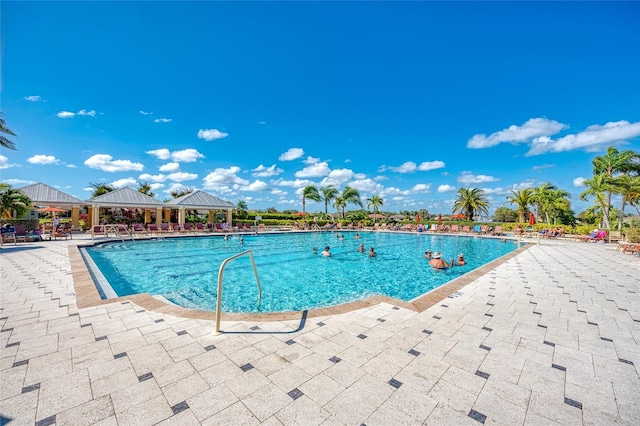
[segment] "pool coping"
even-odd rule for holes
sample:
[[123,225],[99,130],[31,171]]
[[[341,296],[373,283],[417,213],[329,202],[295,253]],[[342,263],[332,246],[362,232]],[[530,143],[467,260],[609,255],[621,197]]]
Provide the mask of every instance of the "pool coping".
[[[260,322],[296,320],[306,313],[307,318],[341,314],[383,303],[387,303],[417,312],[422,312],[440,302],[482,276],[526,250],[534,244],[523,241],[518,241],[523,245],[504,255],[410,301],[406,301],[382,295],[374,295],[362,300],[351,302],[330,307],[300,311],[294,311],[271,313],[221,313],[221,320],[228,321],[256,321]],[[68,246],[71,269],[75,290],[78,308],[85,308],[114,303],[132,302],[147,310],[184,318],[214,320],[216,315],[216,311],[209,311],[190,309],[164,302],[148,293],[139,294],[106,299],[102,299],[95,283],[79,249],[113,240],[107,240],[80,245],[72,245]]]

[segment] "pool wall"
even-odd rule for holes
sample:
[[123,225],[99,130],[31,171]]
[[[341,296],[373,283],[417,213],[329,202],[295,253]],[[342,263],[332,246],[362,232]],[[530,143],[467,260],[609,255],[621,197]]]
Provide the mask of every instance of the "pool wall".
[[[78,308],[84,308],[113,303],[133,303],[147,310],[186,318],[214,320],[216,312],[190,309],[166,303],[146,293],[107,299],[102,298],[80,251],[80,246],[69,246],[69,254]],[[524,242],[522,246],[500,257],[408,302],[394,298],[380,295],[373,296],[362,300],[324,308],[307,310],[307,317],[317,317],[344,313],[372,306],[381,303],[387,303],[415,311],[421,312],[442,301],[468,284],[527,249],[532,245]],[[222,313],[221,318],[226,321],[279,321],[300,319],[302,312],[259,313],[248,314],[242,313]],[[100,243],[95,243],[82,245],[87,248]]]

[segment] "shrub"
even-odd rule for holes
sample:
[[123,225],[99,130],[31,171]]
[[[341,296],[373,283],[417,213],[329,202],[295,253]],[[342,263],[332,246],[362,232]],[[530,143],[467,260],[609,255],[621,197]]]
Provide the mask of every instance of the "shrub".
[[630,227],[630,228],[623,231],[627,241],[634,243],[640,243],[640,229],[636,227]]

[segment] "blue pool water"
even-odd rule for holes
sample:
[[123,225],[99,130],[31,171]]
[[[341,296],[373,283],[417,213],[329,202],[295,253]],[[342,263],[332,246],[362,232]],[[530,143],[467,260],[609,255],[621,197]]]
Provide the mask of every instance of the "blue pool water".
[[[216,306],[218,269],[224,259],[246,250],[252,250],[262,286],[262,303],[258,306],[257,287],[249,257],[243,256],[228,263],[224,272],[222,306],[223,312],[273,312],[296,311],[337,305],[379,294],[409,301],[517,248],[517,243],[495,239],[423,234],[379,233],[360,232],[361,239],[354,239],[355,232],[341,232],[345,239],[336,238],[333,232],[265,234],[244,237],[241,245],[237,236],[231,236],[227,242],[220,236],[114,242],[87,248],[86,251],[114,290],[120,296],[143,293],[162,296],[182,307],[214,311]],[[437,272],[428,266],[424,253],[426,249],[442,252],[446,260],[464,252],[467,265]],[[364,243],[366,250],[373,246],[379,256],[373,258],[356,250],[360,243]],[[327,258],[319,255],[325,246],[330,246],[332,256]],[[312,247],[318,247],[318,254],[313,254]]]

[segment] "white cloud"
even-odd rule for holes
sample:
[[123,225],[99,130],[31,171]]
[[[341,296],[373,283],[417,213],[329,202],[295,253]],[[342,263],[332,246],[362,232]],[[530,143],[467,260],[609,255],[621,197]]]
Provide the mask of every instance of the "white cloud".
[[78,110],[77,115],[84,116],[89,116],[93,117],[97,114],[96,113],[94,110],[88,111],[84,109],[83,109],[79,111]]
[[142,110],[140,110],[139,113],[146,116],[148,115],[152,115],[154,113],[152,112],[146,112]]
[[452,192],[456,191],[456,187],[451,185],[445,184],[438,186],[437,191],[439,193],[443,193]]
[[554,164],[544,164],[540,165],[537,165],[532,167],[532,170],[536,171],[537,170],[542,170],[556,167],[556,165]]
[[257,180],[246,186],[240,189],[246,191],[264,191],[268,189],[268,184],[260,180]]
[[144,173],[146,174],[140,174],[139,179],[142,181],[147,181],[159,183],[159,182],[163,182],[167,180],[167,176],[163,174],[153,175]]
[[170,118],[156,118],[158,119],[154,119],[154,123],[168,123],[172,122],[172,119]]
[[269,167],[265,167],[264,165],[260,164],[259,166],[254,169],[252,169],[253,173],[254,171],[253,176],[260,177],[267,177],[276,176],[282,173],[283,171],[282,169],[278,168],[276,168],[276,164],[273,164],[273,165]]
[[371,179],[358,179],[349,183],[349,186],[357,190],[362,193],[377,194],[383,191],[384,187]]
[[467,147],[475,149],[482,148],[486,148],[494,146],[504,142],[517,143],[528,142],[535,138],[553,135],[568,127],[566,125],[553,120],[549,120],[545,118],[531,118],[521,126],[512,125],[505,129],[495,132],[488,136],[484,134],[477,134],[470,138],[467,143]]
[[540,137],[533,140],[531,147],[525,156],[530,156],[539,155],[548,152],[562,152],[577,149],[583,149],[595,151],[604,146],[623,142],[640,136],[640,122],[631,123],[625,120],[614,122],[609,122],[604,125],[593,125],[588,127],[583,131],[576,134],[567,135],[556,140],[546,137]]
[[158,171],[170,173],[179,171],[180,167],[180,164],[176,162],[171,162],[160,166]]
[[61,111],[57,113],[57,117],[65,119],[66,118],[73,118],[75,115],[75,113],[67,111]]
[[344,163],[351,163],[352,160],[350,159],[346,159],[345,158]]
[[276,188],[276,189],[271,190],[270,193],[274,195],[281,196],[286,196],[288,193],[285,191]]
[[163,188],[165,185],[161,183],[152,183],[148,186],[154,191]]
[[222,168],[217,168],[203,179],[203,185],[205,190],[214,190],[223,193],[231,193],[240,189],[240,187],[249,185],[249,181],[242,178],[236,175],[242,170],[236,166],[232,166],[226,169]]
[[296,178],[305,178],[320,177],[328,175],[330,173],[330,169],[327,162],[314,163],[316,164],[309,165],[294,174]]
[[5,169],[11,167],[13,166],[9,164],[9,161],[7,157],[2,155],[0,155],[0,169]]
[[197,134],[197,137],[203,139],[207,141],[210,141],[227,137],[229,133],[225,133],[220,131],[216,129],[200,129]]
[[78,167],[74,164],[65,164],[64,167],[69,168],[74,168],[74,169]]
[[500,180],[499,179],[491,176],[485,175],[475,175],[467,171],[463,171],[460,177],[456,180],[464,185],[492,182]]
[[335,187],[339,187],[348,181],[352,179],[364,179],[366,175],[360,174],[356,175],[352,170],[348,169],[336,169],[329,172],[328,176],[323,179],[320,183],[320,186],[324,186],[323,187],[331,185]]
[[145,153],[156,157],[161,160],[167,160],[171,158],[171,153],[167,148],[163,148],[161,149],[146,151]]
[[438,160],[434,161],[428,162],[423,162],[418,166],[418,170],[423,171],[428,171],[446,167],[445,166],[445,162]]
[[320,158],[313,157],[311,156],[307,156],[307,158],[302,162],[307,165],[312,165],[318,163],[320,160]]
[[410,173],[414,172],[417,168],[416,162],[408,161],[397,167],[388,167],[389,170],[400,173]]
[[304,150],[300,148],[291,148],[284,153],[280,155],[279,160],[282,161],[291,161],[301,157],[304,155]]
[[171,194],[173,192],[180,192],[186,189],[188,189],[188,187],[180,183],[174,183],[170,185],[163,191],[163,192],[167,194]]
[[37,102],[42,101],[42,100],[41,96],[37,95],[31,95],[33,96],[28,96],[24,98],[26,100],[32,102]]
[[96,113],[97,112],[93,110],[89,110],[83,109],[75,113],[68,111],[61,111],[57,113],[57,117],[64,119],[68,118],[72,118],[76,115],[83,116],[88,116],[95,117]]
[[306,186],[312,185],[315,183],[313,181],[305,179],[298,179],[291,181],[292,180],[286,181],[288,180],[278,180],[272,183],[279,186],[286,186],[296,188],[298,188]]
[[586,178],[582,177],[578,177],[574,179],[573,180],[572,182],[574,187],[583,187],[585,186],[584,181],[585,183]]
[[410,191],[412,193],[426,193],[430,192],[430,190],[431,184],[417,184],[413,186]]
[[18,186],[29,185],[37,183],[36,181],[27,180],[19,179],[5,179],[1,182],[14,186]]
[[167,176],[167,179],[172,181],[179,182],[180,182],[197,179],[198,175],[197,174],[182,172],[175,172],[177,173],[172,173]]
[[176,162],[195,162],[200,158],[204,158],[204,155],[194,149],[186,149],[178,151],[171,152],[171,159]]
[[137,171],[142,171],[144,167],[142,163],[135,163],[128,160],[113,160],[113,156],[106,154],[96,154],[86,160],[84,164],[90,168],[97,169],[107,172]]
[[259,124],[264,125],[266,125],[268,123],[264,121],[259,121]]
[[61,161],[54,156],[48,155],[35,155],[27,159],[27,163],[28,162],[32,164],[46,165],[55,164],[59,164],[60,162]]
[[111,182],[110,185],[117,189],[124,188],[124,187],[133,186],[137,184],[136,180],[132,178],[124,178]]

